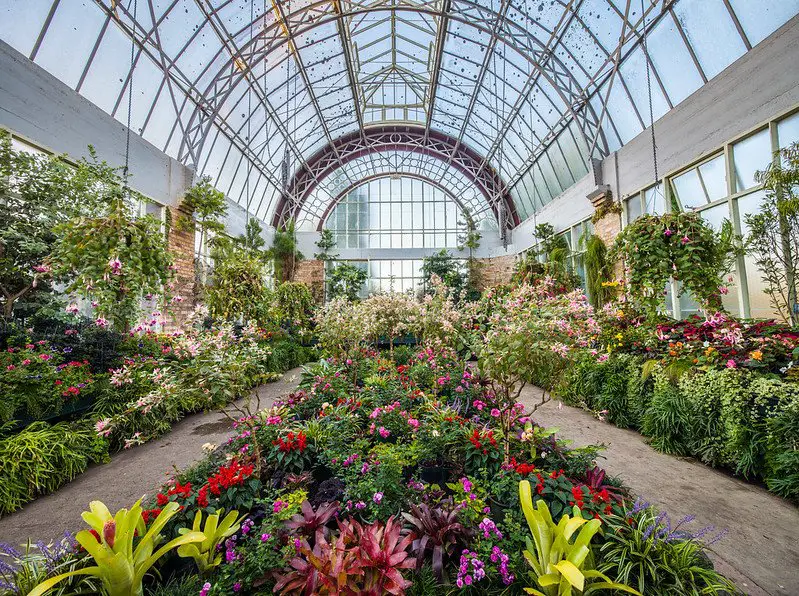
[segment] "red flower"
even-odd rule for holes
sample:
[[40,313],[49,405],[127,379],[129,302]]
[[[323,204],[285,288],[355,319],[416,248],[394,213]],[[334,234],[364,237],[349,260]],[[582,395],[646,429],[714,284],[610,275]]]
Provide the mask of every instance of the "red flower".
[[158,493],[157,498],[157,504],[162,507],[168,504],[169,500],[168,496],[162,493]]
[[209,505],[208,494],[208,485],[204,485],[199,491],[198,494],[197,503],[200,508],[204,508]]

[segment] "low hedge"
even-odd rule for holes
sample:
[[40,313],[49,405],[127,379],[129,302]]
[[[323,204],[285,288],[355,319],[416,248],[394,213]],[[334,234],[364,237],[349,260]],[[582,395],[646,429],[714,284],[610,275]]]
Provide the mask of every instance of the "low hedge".
[[643,357],[624,354],[612,355],[603,362],[587,353],[577,359],[559,384],[556,393],[564,402],[590,410],[617,426],[639,430],[657,450],[676,455],[694,457],[709,465],[728,469],[745,478],[764,481],[773,493],[799,502],[799,384],[744,369],[695,369],[683,371],[668,370],[648,362]]

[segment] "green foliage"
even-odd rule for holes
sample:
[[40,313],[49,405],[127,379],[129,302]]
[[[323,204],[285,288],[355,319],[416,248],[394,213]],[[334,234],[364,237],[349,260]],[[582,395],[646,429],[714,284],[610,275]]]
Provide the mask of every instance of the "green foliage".
[[54,274],[70,281],[65,292],[76,294],[97,303],[98,324],[105,325],[106,320],[111,321],[116,329],[126,332],[138,313],[140,304],[146,295],[164,294],[172,277],[171,257],[167,249],[167,241],[160,228],[161,223],[150,216],[136,217],[130,206],[124,182],[115,169],[95,162],[89,167],[98,174],[97,192],[102,205],[97,215],[92,217],[77,217],[55,227],[59,238],[51,256]]
[[0,130],[0,203],[3,213],[0,229],[0,298],[3,302],[3,317],[10,319],[15,308],[23,307],[23,314],[32,314],[52,290],[47,260],[58,239],[56,228],[73,217],[90,214],[98,207],[98,196],[104,192],[103,187],[116,176],[103,162],[81,160],[74,168],[59,157],[38,155],[12,149],[10,134]]
[[362,288],[368,277],[368,272],[364,269],[352,264],[344,262],[337,265],[329,271],[327,281],[328,293],[327,297],[331,300],[342,297],[352,301],[358,299]]
[[287,282],[280,283],[275,290],[274,305],[276,319],[282,324],[298,331],[301,335],[308,332],[315,302],[307,285],[301,282]]
[[720,233],[715,232],[697,213],[670,213],[662,215],[646,215],[627,226],[617,238],[612,255],[622,257],[628,266],[628,282],[634,303],[650,317],[655,318],[663,308],[667,283],[672,279],[681,282],[680,294],[688,292],[697,300],[704,309],[716,311],[721,309],[721,298],[722,277],[731,267],[734,258],[740,251],[738,240],[733,233],[731,224],[725,220]]
[[524,479],[519,486],[521,506],[532,537],[526,539],[527,547],[523,554],[532,571],[530,576],[543,591],[532,588],[525,588],[525,592],[541,596],[571,596],[575,594],[588,594],[603,590],[618,590],[641,596],[638,591],[625,585],[611,581],[607,576],[593,568],[593,558],[591,554],[591,540],[600,530],[601,523],[599,519],[584,520],[576,506],[573,510],[574,518],[565,513],[556,526],[544,500],[538,500],[534,508],[530,483]]
[[267,320],[267,313],[269,293],[264,281],[266,276],[263,261],[253,251],[234,246],[227,249],[214,251],[214,266],[211,283],[205,289],[205,301],[211,316],[222,321],[257,321],[262,323]]
[[263,229],[259,221],[253,217],[247,220],[245,227],[245,233],[236,239],[236,244],[248,252],[253,256],[262,260],[266,260],[266,252],[264,249],[266,242],[262,235]]
[[227,213],[227,202],[223,193],[215,188],[211,183],[211,178],[206,176],[201,179],[187,190],[180,207],[182,212],[176,223],[178,229],[185,231],[198,231],[201,235],[200,247],[211,233],[220,235],[225,231],[223,220]]
[[757,180],[765,187],[766,196],[757,214],[744,216],[750,232],[747,239],[747,248],[752,253],[766,287],[765,291],[775,309],[785,321],[799,327],[799,312],[796,308],[799,291],[799,143],[795,143],[777,154],[771,165],[764,171],[757,173]]
[[613,263],[609,260],[607,248],[601,238],[592,233],[585,242],[585,251],[584,260],[586,272],[586,283],[589,299],[594,308],[600,308],[613,299],[615,293],[614,288],[610,285],[613,281]]
[[433,293],[434,289],[434,285],[432,281],[433,276],[436,276],[455,292],[459,292],[464,287],[465,279],[461,266],[446,249],[442,250],[429,256],[424,258],[421,270],[421,277],[422,291],[427,294]]
[[113,516],[101,501],[92,501],[88,512],[81,515],[93,532],[83,530],[76,535],[77,540],[95,562],[95,566],[70,571],[44,581],[30,592],[28,596],[42,596],[61,581],[77,575],[88,575],[100,578],[105,593],[109,596],[143,596],[143,578],[159,560],[170,551],[180,546],[205,540],[204,534],[197,532],[189,532],[166,543],[156,550],[161,541],[160,532],[169,520],[179,510],[176,503],[168,503],[148,528],[143,520],[140,500],[130,510],[121,509]]
[[275,279],[279,282],[292,282],[296,273],[298,263],[304,259],[302,253],[297,250],[295,227],[295,222],[293,219],[288,221],[285,225],[276,229],[274,235],[272,245],[267,252],[267,257],[273,261]]
[[191,531],[185,528],[178,530],[181,536],[190,532],[203,534],[204,539],[200,541],[191,542],[178,547],[178,554],[182,557],[193,558],[201,575],[205,575],[221,564],[223,555],[219,547],[225,539],[236,533],[244,516],[239,517],[238,511],[233,510],[224,515],[224,509],[220,509],[206,517],[204,525],[202,520],[203,516],[200,510],[196,511]]
[[638,512],[631,513],[622,517],[612,516],[607,518],[608,529],[605,533],[605,540],[600,549],[599,569],[618,580],[634,587],[644,594],[677,594],[695,596],[710,594],[733,594],[738,592],[732,583],[714,570],[711,563],[703,551],[702,544],[682,528],[665,523],[664,516],[651,508],[645,508]]
[[332,252],[336,246],[336,242],[334,234],[332,230],[326,228],[321,231],[319,240],[318,238],[316,245],[320,252],[314,254],[314,258],[321,261],[326,262],[334,260],[338,255]]
[[94,429],[82,424],[59,423],[51,426],[43,422],[35,422],[20,432],[0,439],[0,514],[6,514],[14,511],[38,495],[52,492],[82,473],[91,462],[102,462],[108,460],[108,447],[106,441],[98,437]]

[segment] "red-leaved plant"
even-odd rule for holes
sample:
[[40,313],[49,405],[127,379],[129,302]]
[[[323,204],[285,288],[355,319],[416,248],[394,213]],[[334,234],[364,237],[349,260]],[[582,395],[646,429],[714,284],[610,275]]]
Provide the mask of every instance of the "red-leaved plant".
[[323,531],[316,531],[313,548],[305,538],[297,540],[297,555],[290,562],[291,570],[279,576],[274,591],[283,594],[291,594],[304,596],[323,595],[359,596],[404,595],[411,582],[402,576],[402,570],[416,568],[416,559],[409,556],[409,550],[415,537],[413,533],[402,536],[402,525],[395,522],[393,515],[384,524],[380,521],[365,525],[354,520],[340,521],[338,534],[330,542],[325,536]]
[[456,510],[439,507],[432,508],[426,503],[417,504],[411,505],[411,513],[402,513],[403,517],[413,526],[418,536],[412,543],[412,548],[417,560],[417,568],[421,567],[427,552],[431,552],[433,570],[438,580],[443,582],[444,568],[444,558],[451,556],[457,545],[466,543],[470,533],[458,520]]

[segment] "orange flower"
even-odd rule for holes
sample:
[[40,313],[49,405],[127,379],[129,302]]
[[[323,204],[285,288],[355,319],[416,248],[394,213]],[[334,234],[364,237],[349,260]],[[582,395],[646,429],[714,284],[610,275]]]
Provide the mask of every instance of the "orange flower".
[[750,353],[751,358],[758,361],[761,361],[763,357],[763,352],[759,350],[755,350]]

